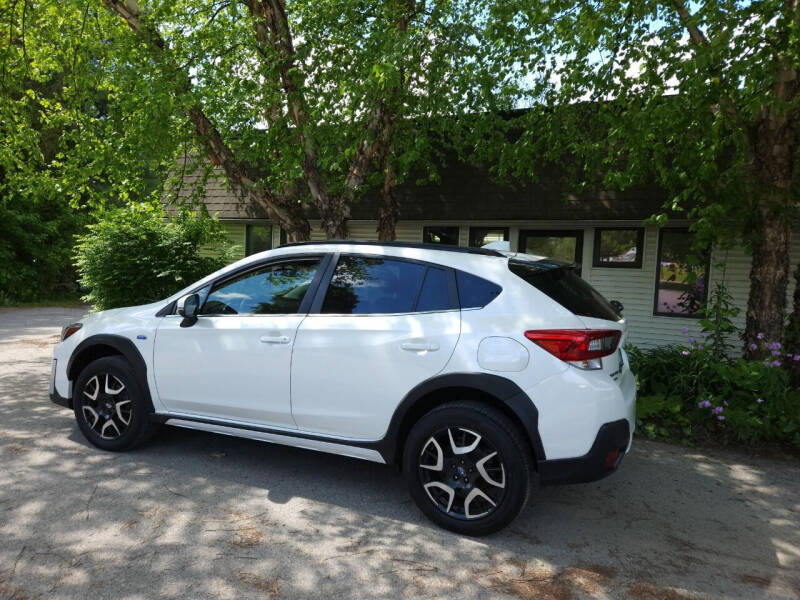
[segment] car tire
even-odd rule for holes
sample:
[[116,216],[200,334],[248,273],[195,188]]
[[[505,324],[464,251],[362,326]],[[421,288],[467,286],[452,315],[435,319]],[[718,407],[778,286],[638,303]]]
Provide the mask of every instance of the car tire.
[[73,408],[78,425],[87,440],[97,447],[109,451],[122,451],[129,450],[144,443],[151,438],[159,426],[150,420],[151,409],[132,367],[124,358],[117,356],[99,358],[86,366],[77,378],[73,391]]
[[527,503],[532,479],[531,453],[519,430],[502,412],[479,402],[464,401],[444,404],[432,410],[417,421],[405,441],[403,457],[403,470],[412,498],[425,515],[443,528],[468,536],[483,536],[499,531],[515,519]]

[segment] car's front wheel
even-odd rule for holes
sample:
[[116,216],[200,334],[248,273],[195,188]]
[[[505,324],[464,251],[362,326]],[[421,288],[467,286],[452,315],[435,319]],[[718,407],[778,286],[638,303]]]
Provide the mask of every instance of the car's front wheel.
[[130,449],[148,440],[158,426],[149,420],[149,407],[136,377],[129,363],[121,357],[112,356],[98,359],[87,365],[76,380],[73,392],[73,407],[79,427],[86,438],[94,445],[102,449],[112,451],[121,451]]
[[478,402],[453,402],[437,407],[420,419],[413,427],[405,443],[403,468],[411,495],[423,513],[442,527],[463,534],[477,536],[490,534],[503,528],[518,515],[527,502],[531,480],[530,452],[517,427],[500,411]]

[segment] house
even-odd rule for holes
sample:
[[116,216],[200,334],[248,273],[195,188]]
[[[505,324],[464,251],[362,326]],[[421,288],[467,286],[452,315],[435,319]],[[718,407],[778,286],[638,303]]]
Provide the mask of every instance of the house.
[[[742,246],[726,249],[712,249],[705,265],[694,268],[694,284],[685,283],[688,272],[687,258],[692,240],[689,220],[679,214],[672,215],[665,229],[643,224],[647,218],[663,209],[664,193],[654,187],[576,196],[546,182],[515,186],[501,186],[480,170],[457,163],[457,167],[441,169],[439,182],[418,185],[410,179],[396,188],[400,204],[400,218],[396,229],[397,241],[476,246],[499,240],[509,240],[511,249],[580,263],[580,274],[608,299],[621,301],[628,324],[628,342],[642,348],[685,343],[687,335],[700,336],[699,311],[712,287],[723,281],[740,312],[734,324],[743,331],[749,287],[750,257]],[[285,242],[285,234],[259,208],[248,205],[237,191],[232,191],[219,171],[206,182],[203,196],[208,211],[222,222],[229,238],[236,243],[241,256],[273,248]],[[368,193],[353,209],[348,226],[353,240],[375,240],[380,199],[376,193]],[[178,198],[191,196],[202,178],[199,172],[185,175]],[[326,239],[317,222],[311,221],[313,240]],[[791,258],[792,268],[800,261],[800,246],[794,246]]]

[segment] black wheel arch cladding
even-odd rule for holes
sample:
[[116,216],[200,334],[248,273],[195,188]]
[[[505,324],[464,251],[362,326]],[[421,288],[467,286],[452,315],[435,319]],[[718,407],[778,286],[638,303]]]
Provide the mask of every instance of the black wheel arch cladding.
[[538,429],[538,411],[530,398],[516,383],[502,376],[486,373],[450,373],[430,378],[420,383],[407,393],[394,412],[386,434],[382,441],[380,451],[387,463],[400,465],[404,440],[414,422],[423,414],[437,405],[425,406],[425,397],[450,389],[460,389],[492,397],[496,402],[507,410],[522,427],[524,435],[531,446],[535,461],[544,460],[545,453]]
[[110,334],[96,334],[89,337],[79,343],[70,356],[67,366],[67,375],[69,380],[76,381],[83,369],[94,360],[108,356],[119,355],[123,357],[131,367],[146,402],[150,413],[155,412],[147,380],[147,366],[139,350],[131,340],[123,336]]

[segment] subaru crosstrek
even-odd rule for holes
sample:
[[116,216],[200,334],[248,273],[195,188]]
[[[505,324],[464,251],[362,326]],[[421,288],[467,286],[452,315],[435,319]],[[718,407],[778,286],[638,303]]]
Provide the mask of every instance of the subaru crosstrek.
[[624,350],[625,324],[619,303],[609,302],[577,274],[578,265],[508,251],[393,243],[324,242],[292,244],[245,258],[214,273],[165,300],[148,305],[98,312],[64,328],[54,354],[50,392],[53,402],[72,409],[83,434],[94,446],[111,451],[129,450],[149,439],[160,423],[319,450],[399,466],[412,496],[423,513],[446,529],[470,535],[490,534],[511,522],[525,506],[534,475],[543,483],[589,482],[614,472],[630,447],[635,419],[635,382]]

